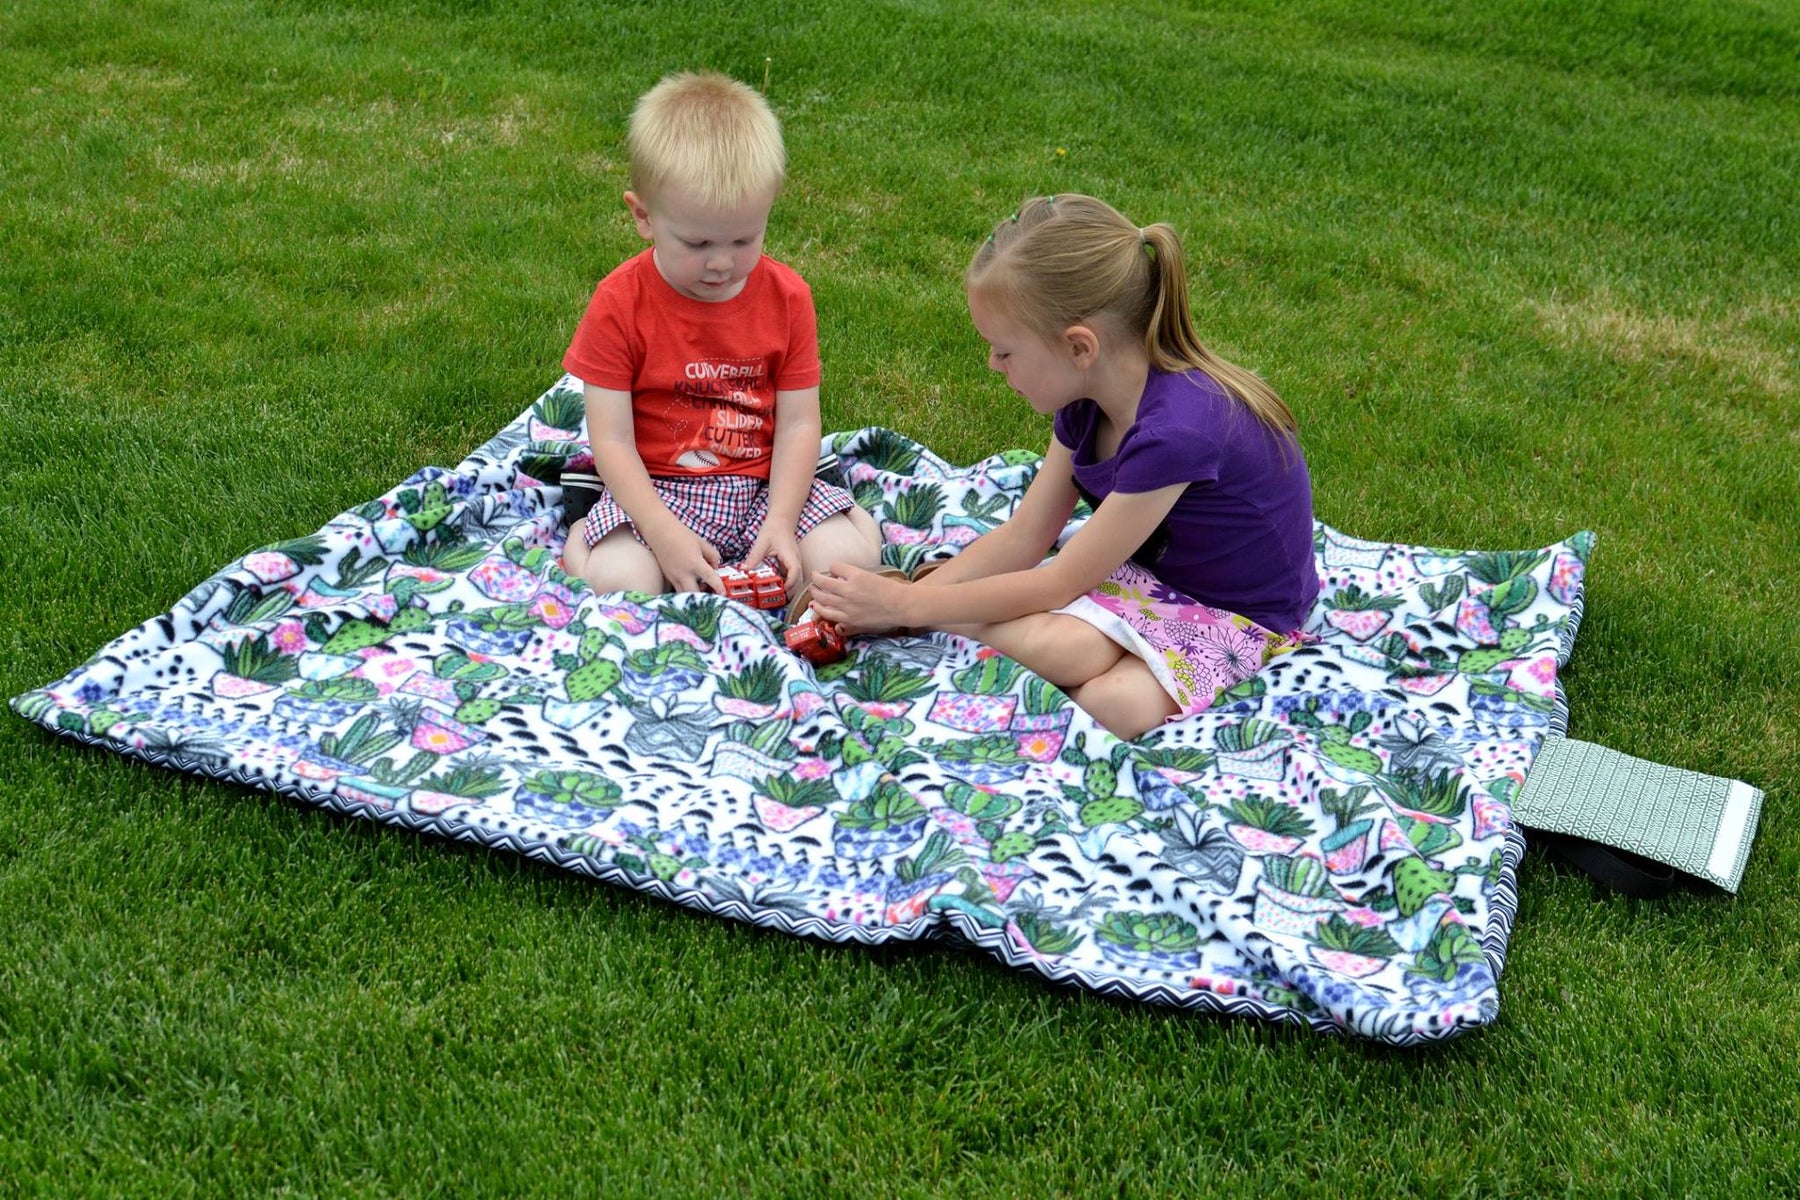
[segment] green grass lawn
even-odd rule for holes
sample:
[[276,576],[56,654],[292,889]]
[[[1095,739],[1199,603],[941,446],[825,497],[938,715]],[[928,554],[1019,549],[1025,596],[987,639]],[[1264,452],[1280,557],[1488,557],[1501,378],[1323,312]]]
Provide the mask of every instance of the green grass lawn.
[[639,245],[622,209],[624,123],[633,99],[668,70],[709,65],[765,87],[784,120],[793,171],[769,243],[811,281],[820,309],[826,429],[886,424],[962,463],[1049,433],[986,369],[958,284],[973,245],[1026,194],[1086,190],[1185,233],[1203,336],[1274,383],[1300,416],[1321,518],[1359,536],[1485,549],[1543,546],[1583,527],[1600,534],[1568,687],[1574,736],[1765,788],[1763,822],[1741,891],[1627,902],[1530,855],[1494,1027],[1444,1047],[1406,1052],[1059,991],[968,951],[835,949],[708,918],[514,858],[355,822],[61,742],[10,714],[0,721],[0,1194],[813,1194],[1774,1195],[1799,1191],[1800,873],[1800,599],[1800,9],[1789,3],[1260,3],[778,4],[16,2],[0,11],[0,696],[44,684],[254,546],[308,532],[426,464],[454,464],[548,387],[595,280]]

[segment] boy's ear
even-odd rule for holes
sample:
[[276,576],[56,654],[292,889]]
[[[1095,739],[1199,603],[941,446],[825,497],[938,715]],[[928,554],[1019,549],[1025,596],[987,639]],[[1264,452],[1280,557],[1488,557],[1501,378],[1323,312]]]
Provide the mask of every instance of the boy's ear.
[[1073,360],[1073,365],[1079,369],[1085,369],[1092,366],[1099,353],[1100,340],[1095,330],[1089,326],[1079,324],[1068,327],[1064,332],[1064,345]]
[[653,240],[654,235],[649,225],[649,214],[641,199],[635,192],[628,190],[623,193],[623,200],[632,217],[640,236],[647,240]]

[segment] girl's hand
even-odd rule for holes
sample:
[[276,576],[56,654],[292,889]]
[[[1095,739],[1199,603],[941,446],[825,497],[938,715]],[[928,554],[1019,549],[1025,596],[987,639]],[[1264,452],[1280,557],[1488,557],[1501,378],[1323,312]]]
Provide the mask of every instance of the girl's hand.
[[770,557],[777,559],[787,592],[791,596],[798,587],[801,577],[801,560],[797,541],[791,528],[784,534],[773,532],[767,521],[758,534],[744,560],[743,566],[748,569],[761,565]]
[[812,581],[812,607],[818,616],[841,625],[847,633],[873,633],[914,625],[906,613],[909,585],[891,576],[885,576],[846,564],[834,564],[828,571],[815,575]]
[[686,529],[678,527],[674,532],[648,544],[672,591],[680,592],[707,591],[722,594],[723,586],[716,569],[721,564],[721,555],[711,543]]

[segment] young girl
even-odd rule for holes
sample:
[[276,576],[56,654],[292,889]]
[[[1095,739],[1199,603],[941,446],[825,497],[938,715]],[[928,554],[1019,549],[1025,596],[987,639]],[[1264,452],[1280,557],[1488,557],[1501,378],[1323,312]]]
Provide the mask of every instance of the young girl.
[[[1041,469],[1009,520],[912,585],[840,563],[815,579],[811,601],[818,615],[857,633],[916,626],[960,633],[998,649],[1063,689],[1108,730],[1127,740],[1213,703],[1219,692],[1255,674],[1271,658],[1295,648],[1317,593],[1310,484],[1292,412],[1259,377],[1208,352],[1193,330],[1181,243],[1169,224],[1140,228],[1105,203],[1079,194],[1034,199],[996,229],[976,253],[964,277],[971,320],[990,348],[989,364],[1039,413],[1054,416],[1054,434]],[[1094,504],[1094,515],[1054,558],[1044,561],[1081,497]]]

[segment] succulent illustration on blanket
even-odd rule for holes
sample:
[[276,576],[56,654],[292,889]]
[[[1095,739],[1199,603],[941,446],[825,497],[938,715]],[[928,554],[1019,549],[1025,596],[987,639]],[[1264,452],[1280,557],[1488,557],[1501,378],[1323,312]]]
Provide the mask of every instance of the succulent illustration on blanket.
[[753,798],[753,805],[763,825],[774,832],[787,832],[824,812],[827,806],[840,800],[837,790],[828,778],[800,778],[787,770],[770,774],[760,780]]
[[1092,926],[1095,941],[1103,956],[1121,965],[1145,967],[1153,969],[1181,969],[1198,963],[1199,931],[1197,926],[1173,913],[1133,910],[1113,910]]
[[[877,427],[869,430],[856,452],[856,458],[862,463],[880,473],[904,476],[912,475],[920,461],[923,446],[891,430]],[[844,446],[839,446],[837,451],[842,452]]]
[[553,660],[556,666],[566,672],[563,682],[565,695],[571,703],[581,704],[597,701],[622,681],[624,673],[619,665],[602,656],[607,648],[620,645],[615,639],[597,629],[590,628],[581,635],[577,655],[558,653]]
[[1006,732],[937,742],[927,739],[921,740],[920,748],[943,764],[947,772],[967,782],[978,784],[996,784],[1021,778],[1034,764],[1020,755],[1016,739]]
[[397,730],[383,728],[380,718],[373,714],[360,715],[342,734],[324,733],[316,739],[314,753],[308,756],[322,765],[344,772],[355,772],[393,749],[405,740],[405,734]]
[[738,718],[757,719],[766,718],[780,709],[787,677],[779,663],[773,658],[759,658],[741,670],[727,674],[719,681],[719,690],[713,700],[714,706],[723,713]]
[[1245,777],[1268,781],[1280,780],[1285,773],[1286,756],[1293,743],[1292,735],[1274,721],[1254,717],[1218,728],[1214,736],[1215,762],[1219,768]]
[[284,589],[270,589],[266,591],[245,586],[237,592],[218,619],[221,627],[260,627],[277,620],[288,612],[294,604],[294,596]]
[[317,534],[270,544],[244,556],[242,565],[263,583],[275,583],[294,577],[305,567],[316,566],[323,562],[329,550],[325,539]]
[[845,726],[845,733],[829,732],[820,738],[818,753],[827,759],[839,758],[846,767],[853,767],[865,762],[874,761],[896,774],[908,767],[927,760],[926,755],[909,741],[915,727],[913,722],[902,717],[887,718],[871,712],[864,706],[843,709],[839,714]]
[[908,791],[889,776],[880,780],[868,796],[851,804],[834,818],[834,848],[840,857],[855,859],[876,859],[895,854],[918,842],[929,820],[927,812]]
[[634,874],[651,876],[665,883],[672,882],[685,871],[702,869],[708,865],[704,859],[696,855],[680,858],[661,849],[653,838],[643,833],[627,838],[628,842],[644,852],[640,855],[630,854],[622,849],[614,855],[615,866]]
[[298,676],[299,670],[296,658],[283,653],[271,644],[268,636],[259,634],[253,637],[246,636],[230,646],[223,656],[223,671],[225,675],[255,685],[254,690],[259,691],[286,683]]
[[1497,646],[1510,618],[1528,609],[1537,598],[1538,586],[1530,574],[1548,559],[1549,551],[1539,551],[1481,553],[1468,556],[1466,571],[1471,582],[1468,593],[1457,607],[1456,629],[1481,646]]
[[1392,959],[1402,953],[1402,948],[1384,927],[1360,924],[1334,912],[1320,919],[1314,931],[1308,938],[1311,956],[1323,967],[1352,978],[1361,978],[1379,971]]
[[480,802],[501,794],[507,789],[506,772],[500,765],[472,756],[468,761],[452,763],[447,769],[420,780],[410,798],[409,806],[415,811],[430,814],[441,812],[460,803]]
[[939,830],[932,833],[915,854],[899,859],[886,892],[889,921],[909,920],[921,914],[931,893],[939,890],[957,877],[957,871],[968,863],[968,856],[945,831]]
[[441,481],[434,480],[422,487],[409,487],[401,489],[395,497],[399,510],[398,515],[416,530],[423,532],[435,528],[449,516],[452,510],[449,494]]
[[908,712],[916,698],[934,689],[933,681],[926,672],[905,667],[882,655],[866,654],[859,656],[857,669],[843,677],[843,691],[869,714],[885,718],[899,717]]
[[276,710],[297,719],[316,720],[329,725],[352,716],[357,709],[379,697],[379,691],[374,683],[366,679],[348,676],[340,676],[331,679],[306,680],[284,693],[276,702]]
[[711,647],[718,637],[721,618],[726,609],[725,603],[717,597],[685,595],[665,603],[661,610],[669,635],[690,641],[702,648]]
[[1447,920],[1438,925],[1424,948],[1407,968],[1407,975],[1447,983],[1452,981],[1464,966],[1483,963],[1485,957],[1479,944],[1459,920]]
[[[1326,722],[1318,716],[1319,696],[1310,696],[1304,705],[1290,712],[1288,718],[1291,723],[1316,732],[1319,738],[1318,753],[1325,760],[1352,773],[1375,775],[1383,770],[1383,763],[1377,751],[1352,744],[1351,739],[1365,732],[1373,722],[1373,714],[1366,710],[1359,710],[1352,714],[1347,724]],[[1353,777],[1339,782],[1356,782]]]
[[1376,821],[1369,815],[1381,811],[1381,805],[1368,799],[1375,790],[1370,784],[1358,784],[1342,791],[1330,788],[1322,788],[1318,794],[1319,807],[1333,821],[1334,829],[1321,840],[1320,847],[1326,867],[1336,875],[1361,871],[1371,854]]
[[1313,822],[1295,806],[1276,798],[1251,793],[1232,802],[1224,811],[1228,820],[1227,832],[1248,851],[1259,854],[1289,854],[1316,831]]
[[513,806],[516,813],[561,828],[582,828],[604,818],[618,805],[622,792],[620,785],[601,775],[579,770],[554,770],[540,769],[527,774],[514,793]]
[[1366,642],[1381,632],[1390,622],[1393,612],[1403,603],[1400,596],[1365,593],[1358,585],[1352,584],[1346,588],[1338,590],[1326,602],[1326,620],[1358,642]]
[[1065,747],[1061,758],[1065,763],[1082,768],[1081,787],[1063,784],[1064,796],[1078,807],[1078,819],[1088,829],[1133,821],[1145,812],[1145,805],[1136,798],[1119,794],[1120,769],[1130,751],[1127,743],[1116,743],[1107,758],[1092,758],[1085,752],[1085,734],[1081,734]]
[[944,489],[937,484],[927,483],[914,485],[895,496],[890,505],[891,519],[881,523],[884,540],[901,544],[918,544],[932,540],[933,527],[945,507]]
[[625,677],[636,694],[650,698],[672,695],[696,689],[706,672],[706,665],[694,647],[682,641],[664,641],[654,647],[631,650],[625,656],[623,667]]

